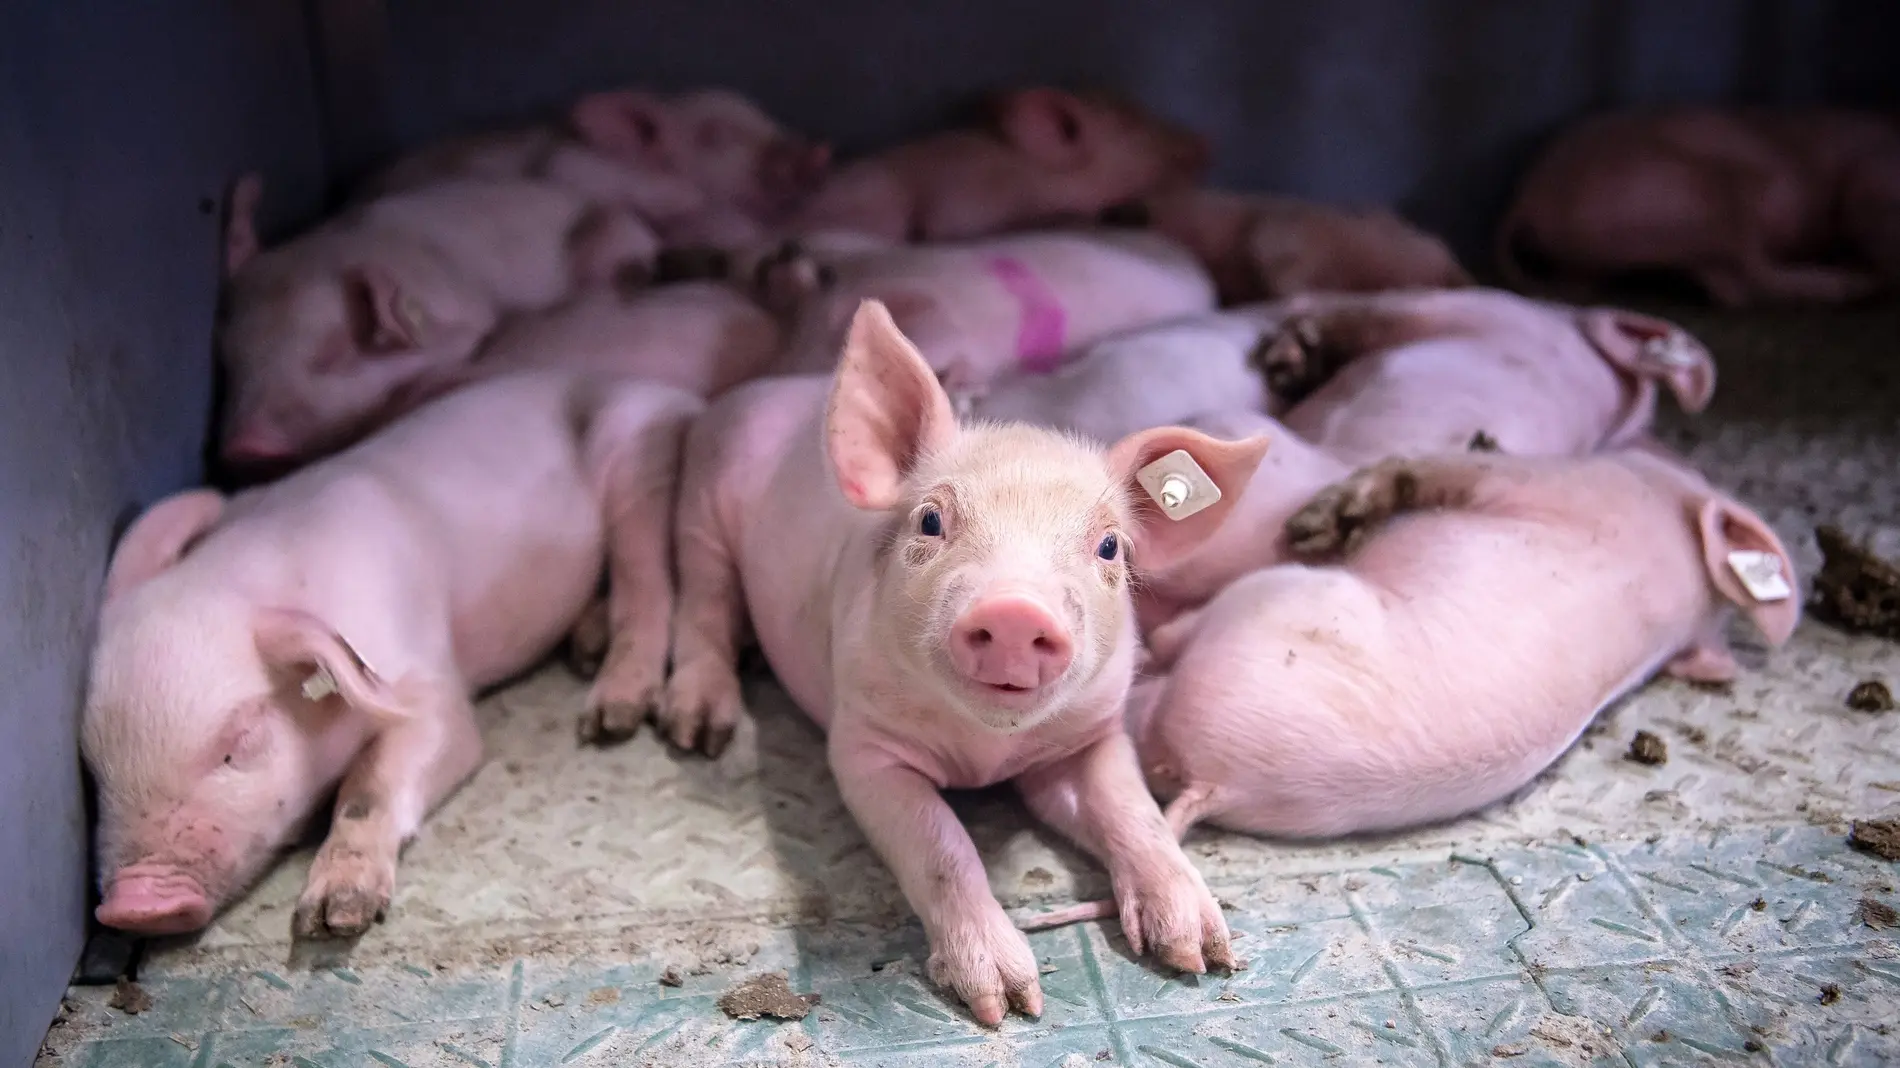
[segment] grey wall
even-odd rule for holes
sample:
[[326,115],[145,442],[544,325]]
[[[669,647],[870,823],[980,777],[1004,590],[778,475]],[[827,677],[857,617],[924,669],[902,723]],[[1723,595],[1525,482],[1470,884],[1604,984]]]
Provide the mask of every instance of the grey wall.
[[216,205],[230,174],[244,160],[269,167],[280,218],[311,211],[322,182],[302,10],[296,1],[112,5],[51,1],[0,5],[0,532],[0,832],[0,1066],[28,1066],[59,1000],[84,935],[87,865],[75,723],[97,592],[117,521],[132,509],[198,479],[211,384],[209,338],[215,293]]
[[387,146],[551,106],[579,89],[632,82],[668,87],[721,81],[753,94],[789,122],[860,149],[926,128],[959,96],[986,86],[1038,80],[1106,82],[1212,135],[1218,148],[1216,181],[1341,201],[1390,201],[1470,247],[1480,238],[1523,157],[1553,126],[1591,107],[1667,101],[1900,101],[1900,6],[1885,0],[980,0],[707,3],[703,0],[389,0],[389,72],[377,134]]

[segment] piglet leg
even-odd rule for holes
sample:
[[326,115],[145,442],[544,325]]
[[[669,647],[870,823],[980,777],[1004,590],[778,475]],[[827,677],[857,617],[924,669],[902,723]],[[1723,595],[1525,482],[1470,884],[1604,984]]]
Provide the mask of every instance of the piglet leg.
[[1132,741],[1124,731],[1118,730],[1072,756],[1040,767],[1015,779],[1018,789],[1035,815],[1101,859],[1109,869],[1125,937],[1135,953],[1152,953],[1163,962],[1182,971],[1202,973],[1211,967],[1230,969],[1235,965],[1227,927],[1219,906],[1182,850],[1143,780]]
[[673,670],[656,716],[660,732],[680,749],[698,749],[715,758],[727,747],[746,708],[737,669],[739,649],[745,633],[745,606],[738,568],[718,516],[715,465],[704,451],[689,445],[682,479],[680,502],[674,531],[680,594],[673,627]]
[[472,705],[459,679],[406,681],[400,685],[413,696],[403,703],[414,710],[402,719],[386,723],[357,758],[339,788],[331,829],[314,859],[293,916],[292,933],[299,938],[355,937],[383,918],[391,900],[400,850],[416,833],[423,818],[477,768],[482,756],[482,744]]
[[664,690],[674,592],[671,564],[671,524],[681,443],[693,412],[676,401],[655,401],[651,393],[637,386],[608,397],[590,425],[586,446],[587,462],[601,493],[607,535],[608,605],[609,638],[604,658],[578,725],[583,741],[611,741],[627,738],[659,707]]
[[1366,467],[1316,494],[1308,503],[1286,521],[1288,546],[1297,554],[1311,556],[1352,550],[1395,513],[1418,509],[1462,507],[1471,500],[1477,486],[1509,460],[1500,454],[1475,453],[1412,459],[1391,459]]
[[982,1026],[997,1027],[1010,1007],[1032,1017],[1041,1015],[1042,1000],[1036,960],[1024,935],[1018,931],[990,891],[983,865],[969,836],[934,784],[912,769],[896,763],[877,744],[852,740],[835,729],[830,740],[830,761],[844,801],[878,853],[896,875],[904,895],[923,922],[931,949],[926,971],[933,982],[956,993]]

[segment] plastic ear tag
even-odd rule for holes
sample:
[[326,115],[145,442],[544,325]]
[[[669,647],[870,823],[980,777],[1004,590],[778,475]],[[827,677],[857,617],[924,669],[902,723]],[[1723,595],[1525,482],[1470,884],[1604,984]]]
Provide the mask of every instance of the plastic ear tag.
[[1136,473],[1137,480],[1171,520],[1183,520],[1219,502],[1222,495],[1220,489],[1187,451],[1177,449],[1148,464]]
[[1788,599],[1793,591],[1782,572],[1780,558],[1773,553],[1747,550],[1735,550],[1727,555],[1727,563],[1753,599],[1759,602],[1775,602]]
[[338,692],[336,681],[326,668],[320,666],[302,683],[301,692],[305,699],[313,702],[320,701],[329,696]]
[[1671,331],[1665,334],[1647,339],[1642,346],[1644,357],[1670,368],[1681,368],[1692,367],[1698,362],[1690,347],[1686,336],[1681,331]]

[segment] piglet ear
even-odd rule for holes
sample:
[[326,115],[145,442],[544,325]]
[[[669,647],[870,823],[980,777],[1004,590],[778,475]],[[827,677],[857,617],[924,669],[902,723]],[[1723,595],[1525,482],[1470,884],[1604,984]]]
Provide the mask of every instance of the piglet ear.
[[932,370],[911,342],[904,337],[881,302],[868,299],[861,304],[851,324],[827,408],[825,432],[829,457],[841,491],[855,508],[885,511],[897,502],[902,481],[921,458],[953,441],[959,429],[950,402]]
[[670,134],[667,108],[661,99],[650,93],[630,90],[590,93],[576,101],[569,111],[569,122],[584,144],[616,160],[650,166],[668,166],[674,138]]
[[342,636],[316,616],[297,609],[267,608],[258,610],[253,621],[254,639],[259,655],[271,671],[297,687],[306,700],[321,703],[338,696],[347,705],[378,720],[401,720],[407,715],[392,687],[380,677]]
[[[1270,438],[1259,436],[1236,441],[1222,440],[1184,427],[1160,427],[1134,433],[1115,444],[1108,452],[1107,465],[1135,503],[1138,523],[1131,560],[1136,568],[1146,571],[1162,570],[1184,557],[1216,531],[1238,501],[1268,449]],[[1220,491],[1218,502],[1203,506],[1194,498],[1212,496],[1205,485],[1209,482]],[[1174,504],[1165,508],[1157,493]]]
[[1792,560],[1774,531],[1756,513],[1733,501],[1714,496],[1703,503],[1698,514],[1705,564],[1712,583],[1724,597],[1741,608],[1771,645],[1778,647],[1787,641],[1798,624],[1801,611],[1796,574]]
[[406,353],[418,348],[428,324],[426,313],[417,297],[403,288],[390,271],[378,264],[366,263],[344,270],[342,281],[351,337],[359,352],[371,356]]
[[997,124],[1004,135],[1013,145],[1039,163],[1053,169],[1069,169],[1084,165],[1090,154],[1084,122],[1085,103],[1072,94],[1053,89],[1037,88],[1021,90],[1003,95],[995,104]]
[[1582,312],[1580,327],[1595,348],[1614,366],[1640,380],[1659,380],[1667,385],[1684,411],[1694,413],[1706,408],[1715,387],[1716,372],[1709,350],[1690,334],[1667,320],[1624,310],[1596,308]]
[[261,243],[257,232],[255,216],[260,203],[263,189],[262,178],[255,172],[247,172],[236,179],[227,196],[226,207],[223,260],[222,269],[225,278],[230,279],[261,251]]
[[113,554],[105,580],[104,599],[108,602],[138,586],[175,564],[193,543],[217,523],[225,507],[225,498],[215,490],[198,489],[175,494],[155,504],[138,517],[122,536]]

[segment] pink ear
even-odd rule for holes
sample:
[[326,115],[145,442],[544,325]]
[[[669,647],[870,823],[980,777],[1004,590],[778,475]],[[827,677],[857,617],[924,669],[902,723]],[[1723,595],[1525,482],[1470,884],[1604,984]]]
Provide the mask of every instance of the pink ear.
[[[1106,459],[1110,469],[1124,484],[1136,505],[1139,523],[1130,560],[1139,571],[1159,571],[1185,556],[1215,532],[1234,507],[1268,449],[1271,440],[1264,435],[1236,441],[1218,439],[1188,428],[1169,426],[1132,433],[1111,447]],[[1137,480],[1137,473],[1152,462],[1177,450],[1186,451],[1221,491],[1220,501],[1179,521],[1167,517]]]
[[903,480],[921,458],[953,441],[959,429],[950,402],[928,364],[895,324],[884,304],[866,299],[853,318],[827,407],[826,440],[832,467],[843,494],[855,508],[885,511],[898,501]]
[[357,349],[366,355],[385,355],[411,351],[418,347],[421,325],[419,311],[390,272],[378,264],[367,263],[346,269],[343,273],[342,282],[351,337]]
[[1596,348],[1613,365],[1642,380],[1660,379],[1668,385],[1683,410],[1693,413],[1705,409],[1715,386],[1715,369],[1710,353],[1699,341],[1678,326],[1658,318],[1624,310],[1596,308],[1582,312],[1581,328]]
[[576,101],[570,110],[569,121],[582,141],[590,147],[624,162],[669,167],[673,138],[669,136],[669,116],[664,103],[654,94],[631,90],[590,93]]
[[1054,89],[1039,88],[1022,90],[1004,95],[998,106],[998,123],[1005,137],[1019,149],[1040,163],[1053,169],[1070,169],[1086,163],[1089,153],[1083,112],[1085,105],[1074,95]]
[[216,524],[224,509],[226,499],[215,490],[198,489],[175,494],[157,503],[140,515],[122,536],[113,554],[105,580],[104,598],[108,601],[129,591],[173,565],[195,541]]
[[[1789,639],[1799,622],[1801,611],[1797,578],[1792,560],[1776,534],[1756,513],[1737,503],[1720,497],[1711,497],[1701,505],[1698,518],[1706,567],[1712,582],[1724,597],[1741,608],[1771,645],[1779,647]],[[1739,551],[1767,554],[1777,562],[1781,581],[1788,587],[1788,596],[1774,600],[1759,600],[1735,573],[1729,554]]]
[[312,614],[298,609],[268,608],[258,610],[253,620],[255,648],[267,666],[299,688],[306,699],[322,703],[334,691],[346,704],[378,720],[400,720],[408,715],[394,691],[334,629]]
[[223,269],[224,278],[229,279],[244,267],[262,248],[256,229],[255,216],[262,194],[262,178],[255,172],[247,172],[236,179],[227,195],[224,244]]

